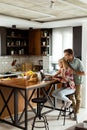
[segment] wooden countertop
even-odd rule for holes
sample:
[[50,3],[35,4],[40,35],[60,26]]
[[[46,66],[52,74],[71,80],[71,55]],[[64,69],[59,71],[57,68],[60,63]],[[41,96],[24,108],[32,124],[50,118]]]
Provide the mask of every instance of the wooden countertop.
[[10,87],[14,88],[13,87],[17,88],[26,89],[32,89],[36,88],[45,87],[47,85],[49,85],[56,82],[56,80],[48,81],[39,81],[35,82],[31,81],[33,82],[27,80],[23,78],[12,78],[14,79],[6,80],[0,80],[0,85],[4,87],[4,86],[7,87],[5,86],[12,88]]

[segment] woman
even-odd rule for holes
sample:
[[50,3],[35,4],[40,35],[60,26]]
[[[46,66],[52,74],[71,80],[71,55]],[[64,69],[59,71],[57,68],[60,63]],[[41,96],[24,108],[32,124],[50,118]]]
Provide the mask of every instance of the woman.
[[62,88],[58,89],[53,91],[52,95],[56,98],[64,101],[65,103],[65,107],[68,108],[69,108],[72,103],[72,101],[66,96],[75,92],[75,85],[73,77],[73,71],[72,70],[66,61],[62,58],[63,59],[60,59],[58,64],[59,64],[60,69],[57,71],[56,76],[55,74],[53,78],[61,82],[62,84],[63,82]]

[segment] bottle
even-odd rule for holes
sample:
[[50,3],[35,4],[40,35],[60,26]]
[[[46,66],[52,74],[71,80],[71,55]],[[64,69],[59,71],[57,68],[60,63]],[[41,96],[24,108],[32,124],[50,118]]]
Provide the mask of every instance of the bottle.
[[14,50],[11,50],[11,55],[14,55]]
[[41,79],[42,81],[45,77],[45,76],[42,70],[40,70]]
[[38,81],[41,81],[42,80],[41,73],[39,72],[37,73],[38,77]]

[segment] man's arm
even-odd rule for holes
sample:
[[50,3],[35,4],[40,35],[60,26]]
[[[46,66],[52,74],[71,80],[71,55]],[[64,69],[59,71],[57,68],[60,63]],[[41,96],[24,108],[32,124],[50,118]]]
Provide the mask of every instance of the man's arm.
[[85,72],[83,71],[79,71],[73,70],[73,74],[80,75],[81,76],[85,75]]
[[84,67],[81,61],[79,61],[79,67],[78,65],[79,70],[75,70],[74,67],[73,69],[69,63],[69,66],[73,72],[73,74],[79,75],[80,76],[84,76],[85,75],[84,68]]

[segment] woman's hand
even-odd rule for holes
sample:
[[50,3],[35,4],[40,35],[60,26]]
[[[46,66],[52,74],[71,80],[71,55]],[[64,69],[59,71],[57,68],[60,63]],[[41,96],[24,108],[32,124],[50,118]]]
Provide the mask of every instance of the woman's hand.
[[58,78],[53,78],[54,80],[61,81],[62,77],[56,77]]

